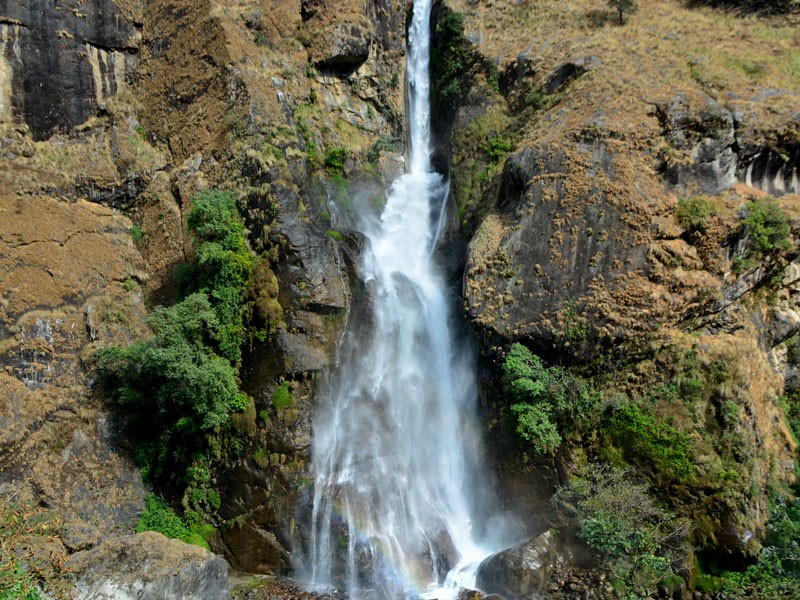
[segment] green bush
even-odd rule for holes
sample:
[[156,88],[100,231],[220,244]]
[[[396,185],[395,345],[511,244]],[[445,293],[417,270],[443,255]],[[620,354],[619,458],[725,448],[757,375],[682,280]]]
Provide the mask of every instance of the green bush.
[[745,205],[745,215],[743,222],[749,241],[749,250],[764,257],[772,255],[791,249],[792,245],[789,226],[787,217],[773,199],[766,199],[749,202]]
[[503,363],[503,384],[515,402],[510,407],[511,412],[516,418],[515,432],[524,440],[530,443],[537,454],[553,454],[561,443],[563,433],[577,433],[587,424],[600,396],[588,382],[571,374],[568,370],[555,366],[546,368],[540,359],[524,346],[517,343],[512,345]]
[[683,567],[686,556],[685,547],[689,528],[687,523],[677,519],[657,506],[646,487],[633,481],[628,471],[603,464],[592,463],[581,467],[567,485],[559,488],[553,498],[554,502],[577,520],[578,536],[597,552],[600,559],[613,576],[613,583],[622,588],[625,598],[644,598],[654,593],[659,586],[672,579],[674,567]]
[[206,538],[214,530],[203,524],[188,524],[175,513],[163,500],[151,493],[145,497],[145,508],[140,517],[135,529],[136,533],[148,531],[155,531],[169,538],[176,539],[211,550]]
[[231,193],[205,190],[193,196],[193,207],[187,218],[187,226],[195,245],[196,264],[184,274],[181,287],[183,296],[202,291],[207,295],[218,318],[218,326],[216,346],[219,353],[237,367],[241,361],[241,346],[245,338],[245,332],[242,314],[242,297],[253,268],[252,256],[247,246],[244,227],[237,209],[235,199]]
[[293,403],[293,396],[289,382],[284,382],[278,386],[274,392],[272,398],[273,407],[277,410],[288,408]]
[[702,197],[695,197],[691,198],[683,198],[679,200],[676,212],[676,217],[681,226],[690,232],[695,231],[704,231],[710,218],[716,213],[715,207],[706,199]]
[[476,62],[476,56],[464,34],[464,18],[462,14],[453,11],[443,6],[441,16],[435,24],[435,43],[431,50],[431,63],[432,99],[434,104],[440,108],[453,108],[462,92],[467,75]]
[[207,447],[207,436],[217,433],[228,423],[231,413],[239,409],[242,399],[237,386],[235,371],[230,362],[214,353],[221,337],[218,318],[205,294],[196,293],[170,308],[157,307],[147,320],[154,335],[127,348],[113,347],[99,351],[97,356],[98,382],[125,411],[139,442],[136,455],[144,475],[156,480],[174,473],[177,467],[188,465],[196,453],[203,453]]
[[618,448],[623,449],[625,457],[645,468],[651,467],[657,476],[680,482],[690,482],[694,476],[694,465],[687,435],[669,424],[642,410],[637,404],[626,402],[613,408],[603,421],[602,432]]
[[511,151],[511,143],[501,138],[493,137],[488,139],[484,147],[484,150],[488,155],[490,163],[498,163]]
[[343,174],[344,170],[344,164],[347,159],[348,152],[346,148],[340,147],[334,147],[326,151],[324,158],[324,165],[327,171],[331,174]]

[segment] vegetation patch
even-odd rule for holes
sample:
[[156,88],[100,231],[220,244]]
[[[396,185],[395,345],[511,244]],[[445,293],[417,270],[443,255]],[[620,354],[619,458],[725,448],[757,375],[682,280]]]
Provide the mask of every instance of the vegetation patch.
[[211,550],[207,539],[214,531],[214,527],[197,523],[190,523],[179,517],[162,499],[151,493],[145,497],[145,507],[136,526],[136,532],[154,531],[160,533],[166,537],[179,540]]
[[564,435],[575,435],[585,428],[599,399],[599,395],[588,382],[557,366],[545,367],[540,358],[519,343],[512,345],[503,364],[503,385],[514,401],[509,408],[515,419],[515,431],[534,453],[542,455],[553,454],[561,444]]
[[560,488],[553,497],[554,502],[563,509],[568,509],[578,526],[578,536],[597,552],[606,567],[612,575],[614,583],[624,599],[649,598],[660,587],[667,587],[682,580],[675,574],[685,568],[687,555],[686,545],[689,525],[686,521],[678,519],[658,506],[649,493],[646,485],[634,481],[629,471],[598,463],[591,463],[581,467],[567,485]]
[[0,597],[6,600],[43,600],[47,598],[67,598],[69,590],[60,566],[66,557],[63,552],[63,547],[51,543],[56,537],[59,527],[59,523],[50,519],[42,509],[30,507],[20,504],[5,496],[0,498]]

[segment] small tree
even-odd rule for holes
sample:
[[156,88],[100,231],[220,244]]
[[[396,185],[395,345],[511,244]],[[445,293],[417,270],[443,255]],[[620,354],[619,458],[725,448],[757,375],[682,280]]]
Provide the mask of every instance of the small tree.
[[630,13],[635,12],[638,8],[638,3],[634,0],[608,0],[608,6],[612,9],[617,11],[619,15],[619,23],[624,24],[624,13]]

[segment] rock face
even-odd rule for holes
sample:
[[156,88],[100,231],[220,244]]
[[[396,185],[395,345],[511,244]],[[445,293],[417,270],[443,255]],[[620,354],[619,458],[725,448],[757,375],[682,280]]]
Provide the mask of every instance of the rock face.
[[90,4],[77,0],[53,4],[44,0],[4,1],[0,6],[0,118],[12,117],[28,125],[36,140],[44,139],[57,131],[65,132],[87,120],[109,97],[126,91],[133,72],[140,39],[144,4],[143,0],[96,0]]
[[[791,483],[795,445],[784,424],[778,400],[783,384],[768,361],[771,349],[796,332],[793,279],[798,229],[793,221],[793,247],[781,261],[743,272],[732,267],[744,258],[746,243],[739,208],[762,190],[784,194],[795,189],[797,79],[780,76],[780,90],[718,65],[719,56],[692,55],[686,71],[672,69],[670,56],[682,55],[720,27],[717,14],[659,7],[614,33],[631,42],[645,28],[659,38],[660,50],[642,47],[635,59],[609,42],[602,15],[565,10],[553,3],[526,6],[453,0],[445,4],[464,15],[465,37],[497,70],[476,66],[442,146],[452,149],[453,200],[463,231],[470,235],[464,279],[465,309],[486,357],[499,361],[512,343],[521,341],[549,362],[614,374],[610,392],[654,402],[675,423],[687,404],[693,406],[683,425],[693,440],[694,481],[671,488],[651,466],[644,466],[622,441],[623,455],[651,479],[654,495],[662,494],[679,514],[710,516],[695,534],[697,545],[713,544],[722,556],[742,557],[758,551],[755,540],[764,534],[769,464],[781,465],[778,480]],[[668,347],[705,365],[726,364],[725,386],[694,398],[681,387],[672,401],[653,398],[656,382],[674,383],[676,367],[663,352]],[[497,448],[509,509],[523,511],[527,522],[547,521],[534,507],[546,507],[546,497],[521,500],[528,465],[511,466],[508,445]],[[699,233],[676,219],[677,203],[698,198],[714,204],[714,215]],[[509,402],[495,378],[496,392],[488,381],[483,401],[493,428],[508,422]],[[555,472],[536,471],[537,482],[560,480],[571,469],[568,449]],[[722,463],[746,481],[758,480],[756,487],[721,483]],[[723,437],[751,450],[748,456],[724,450]],[[671,28],[678,22],[692,23],[692,34],[678,34]],[[789,51],[764,42],[758,55]],[[785,195],[781,205],[792,218],[794,198]],[[688,331],[698,338],[695,351],[686,347]],[[766,303],[759,290],[774,289],[774,299]],[[780,59],[768,67],[780,72]],[[773,284],[764,279],[772,268]]]
[[561,545],[558,532],[552,528],[545,532],[489,557],[480,564],[476,578],[476,585],[486,592],[510,598],[546,598],[547,585],[553,574],[564,571],[571,561],[570,553]]
[[73,574],[75,583],[75,597],[87,600],[187,600],[195,598],[213,598],[223,600],[231,597],[231,587],[228,575],[228,565],[225,560],[198,547],[167,538],[155,532],[145,532],[139,534],[110,540],[91,550],[77,553],[69,559],[68,568]]

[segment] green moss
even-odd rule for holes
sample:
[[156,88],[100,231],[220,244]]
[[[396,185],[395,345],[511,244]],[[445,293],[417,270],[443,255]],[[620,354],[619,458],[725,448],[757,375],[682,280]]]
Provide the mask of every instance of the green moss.
[[281,410],[290,407],[293,403],[294,398],[290,387],[290,383],[287,381],[279,385],[273,393],[272,400],[273,407],[277,410]]

